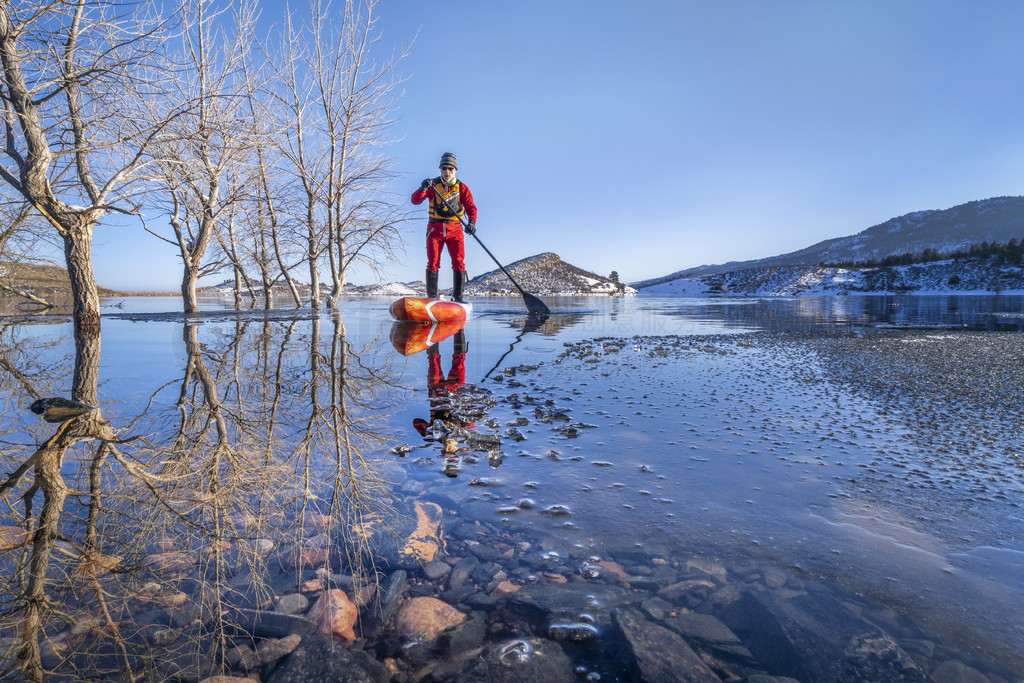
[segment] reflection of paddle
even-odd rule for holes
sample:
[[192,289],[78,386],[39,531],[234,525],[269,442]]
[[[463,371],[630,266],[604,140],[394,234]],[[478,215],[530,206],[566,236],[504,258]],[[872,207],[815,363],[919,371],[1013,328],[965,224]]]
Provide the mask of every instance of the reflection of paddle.
[[[492,259],[518,290],[522,296],[530,314],[533,315],[550,315],[550,311],[544,302],[535,296],[528,293],[522,288],[477,236],[473,233],[472,235],[477,242]],[[454,215],[456,215],[465,228],[467,223],[463,215],[454,209],[449,203],[447,198],[435,190],[435,192]]]
[[542,326],[547,319],[546,315],[530,316],[525,323],[522,331],[510,345],[510,347],[498,360],[495,364],[482,378],[487,379],[499,366],[514,348],[516,344],[520,342],[527,333],[534,332]]

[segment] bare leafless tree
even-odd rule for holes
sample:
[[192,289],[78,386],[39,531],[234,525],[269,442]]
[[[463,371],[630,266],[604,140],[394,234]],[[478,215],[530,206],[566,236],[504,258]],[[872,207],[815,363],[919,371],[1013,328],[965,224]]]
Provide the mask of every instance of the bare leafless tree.
[[310,77],[304,66],[309,60],[307,47],[302,43],[301,31],[295,27],[293,15],[285,16],[284,36],[281,40],[282,66],[277,75],[281,92],[280,99],[285,111],[281,116],[286,134],[280,147],[289,163],[288,173],[294,178],[298,191],[294,211],[297,221],[303,228],[301,232],[311,289],[310,303],[315,310],[320,304],[320,261],[326,245],[323,205],[323,192],[321,186],[325,173],[323,150],[314,142],[308,141],[307,137],[315,138],[316,134],[306,132],[317,129]]
[[249,72],[245,94],[252,138],[253,189],[250,194],[249,208],[260,218],[255,224],[258,229],[252,233],[260,242],[262,258],[258,259],[264,282],[265,306],[271,308],[274,295],[268,285],[271,264],[276,264],[276,270],[287,285],[296,307],[301,307],[302,300],[291,270],[301,264],[303,258],[294,256],[288,237],[288,205],[291,198],[289,192],[290,180],[280,172],[280,146],[273,142],[281,132],[270,107],[274,100],[256,73]]
[[[243,302],[243,286],[250,299],[250,305],[254,306],[257,296],[254,288],[246,270],[245,250],[241,247],[239,226],[240,218],[244,205],[238,205],[232,204],[223,223],[223,230],[217,231],[214,235],[223,254],[231,266],[234,282],[232,290],[236,309],[241,309]],[[233,187],[242,182],[239,174],[229,172],[228,181]]]
[[0,188],[0,290],[28,300],[45,308],[51,307],[51,303],[23,287],[19,279],[27,265],[50,264],[50,257],[60,252],[53,232],[44,224],[39,214],[20,196],[7,196],[12,188],[5,185]]
[[74,301],[75,324],[80,328],[99,331],[99,303],[91,257],[93,231],[109,212],[136,213],[137,207],[127,195],[134,173],[144,164],[147,150],[167,124],[167,112],[154,119],[131,110],[140,90],[157,87],[150,76],[158,59],[163,21],[145,1],[133,4],[79,0],[50,0],[46,2],[0,2],[0,89],[5,119],[4,163],[0,165],[0,176],[44,218],[61,238]]
[[287,104],[290,125],[284,150],[304,196],[297,217],[304,227],[306,257],[314,292],[319,288],[319,270],[326,255],[332,283],[329,304],[335,306],[345,283],[346,271],[357,262],[374,268],[393,255],[400,243],[398,200],[384,191],[382,185],[393,176],[390,158],[384,152],[401,79],[397,69],[409,50],[401,47],[381,61],[375,61],[375,46],[380,38],[375,16],[376,0],[347,0],[340,9],[316,0],[310,4],[309,27],[298,29],[292,16],[287,19],[280,47],[286,58],[281,61],[282,100]]
[[260,187],[246,206],[246,210],[239,214],[237,225],[237,232],[242,238],[236,242],[244,254],[244,261],[254,272],[253,278],[259,281],[265,308],[273,308],[273,291],[282,276],[276,265],[274,245],[277,213],[273,210],[273,205],[267,200]]
[[[251,127],[246,124],[245,110],[248,73],[243,66],[253,43],[257,15],[254,3],[244,3],[229,15],[226,5],[218,6],[209,0],[183,1],[181,12],[183,23],[178,49],[173,51],[179,65],[169,86],[178,100],[188,103],[188,108],[176,118],[159,145],[154,147],[159,174],[158,183],[164,196],[172,237],[149,231],[175,247],[183,263],[181,290],[185,312],[198,312],[196,289],[199,278],[219,271],[226,264],[218,258],[209,258],[211,245],[217,245],[217,233],[222,230],[223,217],[246,198],[244,177],[249,169],[250,150],[255,143]],[[229,182],[228,174],[244,176],[242,182]],[[155,114],[159,114],[159,102],[150,101]]]

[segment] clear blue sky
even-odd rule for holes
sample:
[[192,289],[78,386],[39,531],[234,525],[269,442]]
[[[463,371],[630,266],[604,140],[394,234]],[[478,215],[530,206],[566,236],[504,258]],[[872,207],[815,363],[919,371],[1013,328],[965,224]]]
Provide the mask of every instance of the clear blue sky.
[[[466,2],[448,5],[384,0],[380,9],[383,48],[416,40],[401,70],[407,79],[390,150],[405,178],[392,189],[408,196],[424,176],[435,174],[440,153],[454,150],[460,159],[459,177],[471,187],[479,208],[478,235],[503,264],[549,250],[573,264],[604,275],[617,270],[623,282],[655,277],[691,266],[775,255],[862,230],[908,211],[943,208],[991,196],[1024,194],[1024,3],[1014,1],[862,0],[855,2],[728,0]],[[99,227],[94,250],[98,283],[113,288],[178,289],[180,264],[171,249],[134,227]],[[423,279],[425,208],[423,217],[406,226],[406,257],[386,269],[385,281]],[[471,276],[494,268],[488,256],[470,239],[466,263]],[[376,281],[368,272],[349,277],[356,285]],[[266,2],[265,20],[281,10]]]

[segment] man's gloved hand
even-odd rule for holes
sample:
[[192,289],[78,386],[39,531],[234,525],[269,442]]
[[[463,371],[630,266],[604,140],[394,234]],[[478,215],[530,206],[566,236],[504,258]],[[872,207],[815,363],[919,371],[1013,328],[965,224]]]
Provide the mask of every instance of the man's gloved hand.
[[475,221],[471,220],[468,223],[464,231],[471,235],[474,235],[476,231]]
[[421,191],[425,191],[433,185],[432,179],[426,178],[421,182],[420,189]]

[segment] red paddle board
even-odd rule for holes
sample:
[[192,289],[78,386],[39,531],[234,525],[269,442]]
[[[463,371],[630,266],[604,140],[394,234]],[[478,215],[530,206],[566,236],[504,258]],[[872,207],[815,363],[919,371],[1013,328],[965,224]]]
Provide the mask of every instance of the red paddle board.
[[390,313],[395,320],[405,322],[440,323],[467,319],[472,311],[472,304],[444,300],[415,297],[402,297],[394,302],[390,308]]

